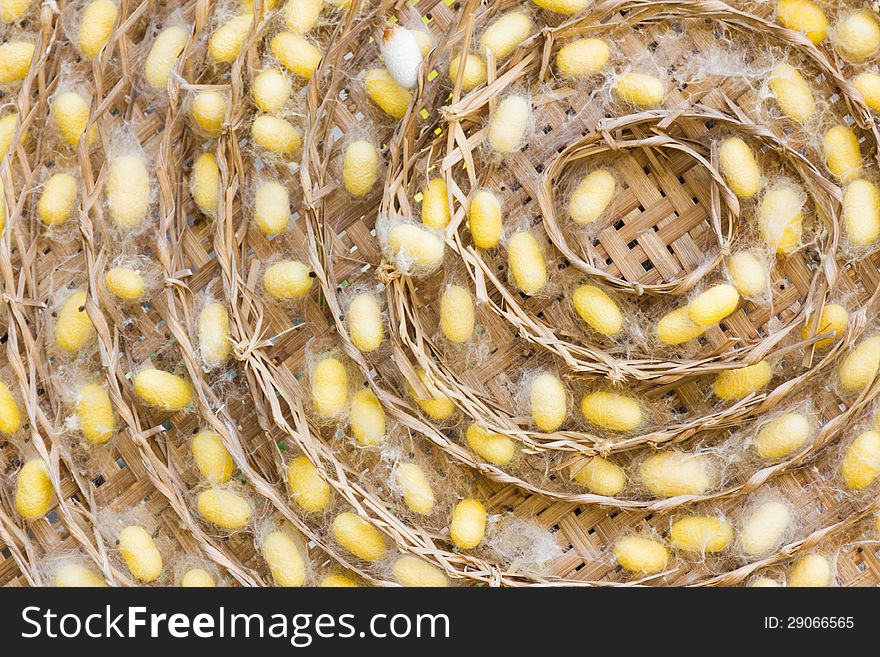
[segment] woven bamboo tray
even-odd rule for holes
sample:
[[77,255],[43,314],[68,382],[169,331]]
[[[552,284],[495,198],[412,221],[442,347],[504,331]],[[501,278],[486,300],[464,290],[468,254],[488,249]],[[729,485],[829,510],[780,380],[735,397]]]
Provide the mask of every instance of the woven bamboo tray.
[[[794,468],[799,476],[815,467],[816,455],[852,429],[851,423],[870,403],[870,393],[847,408],[818,381],[837,362],[840,352],[814,351],[799,337],[805,309],[822,304],[829,293],[857,300],[854,307],[870,302],[876,287],[854,282],[846,269],[843,276],[825,255],[838,249],[837,211],[840,194],[819,170],[821,157],[804,157],[804,145],[763,125],[754,114],[755,91],[734,76],[687,82],[685,95],[668,97],[662,110],[624,117],[594,117],[602,133],[580,133],[591,124],[571,119],[589,110],[591,95],[548,80],[554,45],[573,35],[662,27],[637,38],[642,50],[656,32],[686,33],[681,24],[696,15],[766,49],[773,38],[805,50],[805,63],[822,71],[816,77],[841,86],[840,111],[873,133],[873,126],[842,73],[798,36],[724,5],[708,3],[605,3],[587,17],[562,26],[531,37],[532,48],[516,52],[496,74],[505,84],[482,94],[482,87],[442,111],[449,130],[420,125],[419,102],[398,132],[397,160],[380,213],[418,216],[418,197],[429,173],[447,177],[454,216],[447,234],[447,255],[442,271],[428,278],[399,277],[387,261],[373,260],[379,280],[389,284],[388,309],[400,343],[393,352],[404,377],[386,399],[408,402],[411,414],[420,415],[406,394],[407,385],[418,386],[414,365],[432,372],[434,383],[454,401],[464,419],[424,435],[453,459],[478,468],[501,486],[497,508],[549,519],[545,526],[558,532],[567,557],[554,563],[554,574],[585,580],[617,578],[605,546],[637,526],[664,534],[671,520],[653,511],[715,500],[704,508],[742,510],[744,497],[757,497],[768,487],[784,490]],[[503,258],[469,247],[463,203],[475,185],[503,193],[505,209],[540,218],[550,234],[554,179],[572,150],[625,149],[628,125],[644,126],[632,150],[643,147],[659,123],[664,132],[650,145],[675,143],[677,129],[690,144],[739,131],[745,137],[763,140],[816,187],[813,199],[828,222],[826,238],[814,251],[786,259],[770,303],[749,305],[740,317],[721,327],[730,334],[712,339],[687,361],[643,361],[627,372],[618,358],[593,358],[584,365],[558,345],[564,341],[547,327],[572,325],[563,297],[528,299],[509,289]],[[641,445],[683,443],[691,448],[735,450],[750,429],[749,420],[784,403],[786,409],[813,402],[822,427],[809,447],[786,462],[766,467],[752,461],[727,469],[718,488],[705,496],[653,500],[636,490],[626,499],[610,499],[584,493],[569,482],[573,454],[629,452]],[[641,435],[611,438],[582,431],[536,436],[513,408],[518,370],[552,363],[546,352],[558,357],[554,364],[563,372],[600,372],[628,382],[632,390],[660,397],[673,394],[686,419]],[[344,194],[338,205],[324,204],[324,261],[334,263],[330,286],[338,288],[337,323],[344,327],[344,290],[372,279],[372,271],[359,270],[380,254],[369,218],[344,207]],[[484,104],[510,84],[522,88],[525,71],[535,75],[532,94],[540,93],[534,121],[540,136],[526,150],[495,166],[480,157]],[[627,171],[637,172],[631,184],[643,207],[676,194],[667,184],[692,185],[681,195],[708,209],[714,203],[696,161],[643,154]],[[479,301],[477,315],[490,345],[469,363],[436,330],[439,297],[449,279],[472,288]],[[774,390],[721,410],[704,395],[711,374],[736,363],[750,363],[778,351],[787,369]],[[612,284],[640,295],[682,293],[707,272],[682,273],[681,266],[705,267],[704,262],[683,260],[670,275],[671,283],[657,282],[657,272],[673,268],[652,262],[641,279],[620,280],[620,271],[627,268],[610,259],[605,275]],[[462,443],[469,417],[512,437],[521,443],[523,455],[504,469],[481,461]],[[850,511],[825,516],[825,503],[819,516],[802,508],[801,515],[814,518],[799,529],[800,536],[858,525],[860,515],[837,525]],[[463,17],[457,39],[475,36],[498,13],[517,5],[508,2]],[[580,501],[649,509],[609,524],[605,510],[583,518],[584,508],[563,506]],[[787,546],[768,561],[732,570],[730,574],[702,573],[703,581],[734,583],[803,546]],[[635,212],[613,229],[627,231],[625,245],[646,226]],[[842,349],[864,331],[867,316],[854,312],[850,335],[838,345]],[[690,44],[667,43],[666,61],[675,61]],[[713,232],[708,227],[694,232],[703,249]],[[715,46],[706,33],[693,39],[708,52]],[[662,209],[649,216],[661,225],[672,225]],[[862,500],[855,505],[869,516],[874,503]],[[520,503],[506,504],[514,482]],[[702,581],[689,563],[689,578],[668,581]],[[385,354],[361,364],[381,367]],[[791,501],[803,499],[803,484],[798,484]],[[643,452],[621,456],[637,464]],[[687,224],[676,234],[692,240]],[[621,201],[621,216],[634,204]],[[581,538],[599,530],[600,539]],[[450,52],[461,48],[452,36]],[[643,246],[628,244],[644,257]],[[315,169],[328,170],[326,158]],[[638,381],[658,379],[650,387]],[[636,258],[624,251],[621,260]],[[359,361],[355,348],[347,352]]]
[[[735,584],[784,573],[792,555],[817,550],[833,558],[837,583],[868,586],[880,580],[874,525],[875,496],[845,494],[836,476],[843,446],[872,420],[876,382],[857,397],[840,395],[833,383],[837,363],[849,345],[874,327],[877,257],[844,252],[837,224],[840,194],[808,135],[791,135],[755,110],[755,89],[733,75],[698,76],[681,62],[716,50],[713,29],[758,53],[784,50],[814,74],[834,115],[861,126],[865,158],[876,158],[876,127],[849,81],[855,69],[837,56],[772,23],[771,6],[752,4],[610,2],[567,21],[529,6],[539,27],[508,61],[497,62],[489,84],[466,94],[448,78],[448,59],[472,43],[495,16],[520,4],[354,2],[345,12],[327,5],[310,37],[325,54],[310,82],[295,79],[286,117],[304,130],[303,150],[288,159],[268,158],[251,142],[253,76],[271,61],[267,42],[284,24],[280,11],[259,13],[233,63],[212,64],[206,55],[208,36],[239,9],[237,2],[122,2],[113,35],[99,58],[84,62],[73,43],[81,2],[32,6],[22,20],[3,28],[3,40],[23,34],[39,44],[27,78],[0,95],[0,117],[15,107],[22,120],[0,169],[8,217],[0,248],[5,307],[0,378],[12,388],[26,422],[3,446],[0,580],[6,585],[51,585],[53,565],[64,559],[82,560],[114,585],[136,585],[115,545],[121,523],[140,522],[152,533],[167,565],[157,585],[176,585],[186,567],[201,566],[229,585],[272,585],[259,546],[269,527],[286,527],[307,560],[307,585],[339,572],[367,585],[393,585],[392,562],[409,553],[440,567],[455,584]],[[536,223],[559,262],[559,285],[591,275],[628,298],[645,314],[718,275],[720,257],[736,244],[746,215],[717,173],[713,140],[738,132],[766,148],[767,163],[803,180],[812,202],[816,240],[780,265],[769,303],[751,303],[689,353],[660,354],[595,342],[575,329],[564,296],[526,299],[510,287],[504,266],[470,246],[463,205],[475,183],[504,192],[505,207]],[[637,531],[662,536],[684,512],[723,514],[736,525],[753,503],[773,497],[789,503],[799,521],[775,552],[754,561],[737,554],[694,560],[678,554],[658,577],[634,578],[617,568],[609,549],[618,537]],[[660,402],[656,427],[618,439],[576,425],[551,435],[532,431],[511,404],[511,387],[524,369],[551,364],[574,386],[607,379]],[[553,54],[570,36],[618,32],[621,56],[650,50],[686,83],[654,112],[594,114],[590,88],[568,88],[553,76]],[[715,487],[701,495],[657,500],[632,486],[613,499],[585,493],[569,480],[580,465],[597,452],[631,465],[657,449],[706,450],[724,464]],[[416,198],[429,172],[447,177],[453,198],[444,272],[428,279],[403,276],[384,258],[375,232],[377,216],[419,213]],[[584,253],[552,211],[569,163],[611,156],[621,163],[626,219]],[[408,116],[400,123],[385,117],[365,95],[361,74],[381,62],[374,38],[390,17],[409,27],[429,30],[435,42]],[[319,422],[309,398],[310,367],[326,351],[344,357],[353,390],[366,385],[380,398],[389,422],[382,448],[361,448],[343,423]],[[205,427],[218,432],[236,464],[234,487],[252,503],[254,518],[243,532],[222,532],[199,517],[194,497],[206,487],[190,457],[190,437]],[[154,194],[149,227],[131,237],[118,234],[104,205],[105,158],[137,143],[150,163]],[[487,106],[513,86],[530,92],[537,109],[531,147],[503,164],[483,167],[479,141]],[[744,437],[763,414],[807,403],[819,428],[803,451],[770,467],[739,455]],[[480,357],[449,350],[437,333],[436,301],[449,276],[479,292]],[[107,387],[117,416],[117,432],[106,445],[87,448],[71,423],[73,385],[94,380]],[[366,135],[383,152],[385,189],[357,202],[339,186],[341,148]],[[173,415],[148,408],[134,393],[131,378],[146,362],[188,378],[196,392],[193,407]],[[771,388],[729,408],[706,399],[704,392],[716,372],[771,357],[779,364]],[[73,149],[59,139],[47,118],[54,95],[73,86],[88,93],[97,140]],[[383,299],[387,340],[377,353],[362,356],[346,334],[346,305],[356,290],[372,290]],[[15,511],[14,486],[20,464],[36,455],[47,462],[57,502],[43,519],[27,522]],[[144,58],[158,30],[177,22],[191,35],[166,92],[150,92],[143,81]],[[75,358],[59,352],[52,335],[60,302],[77,289],[89,289],[86,311],[97,329],[95,341]],[[259,283],[264,267],[282,255],[309,263],[317,284],[302,302],[281,305],[268,300]],[[201,306],[211,298],[229,309],[233,356],[221,369],[205,370],[195,328]],[[290,500],[284,483],[286,464],[304,453],[332,487],[332,504],[323,514],[305,514]],[[74,171],[81,184],[75,220],[48,230],[35,212],[41,186],[56,171]],[[389,555],[375,564],[357,559],[335,541],[329,524],[342,511],[354,511],[382,533]],[[293,214],[286,231],[268,240],[253,221],[253,187],[270,176],[289,190]],[[844,299],[852,317],[846,335],[829,350],[815,350],[799,334],[808,311]],[[488,538],[474,551],[452,547],[448,514],[462,497],[478,497],[490,511]],[[119,305],[102,284],[108,266],[144,256],[154,284],[141,304]],[[471,418],[517,440],[519,455],[505,468],[482,462],[461,439]],[[436,504],[429,517],[410,513],[392,482],[398,462],[417,462],[435,485]],[[458,406],[454,423],[436,424],[419,412],[407,389],[423,367]],[[216,154],[222,193],[214,217],[199,212],[189,192],[193,161],[206,150]],[[225,92],[230,108],[218,139],[207,139],[193,128],[187,113],[195,92]],[[657,226],[660,243],[646,242],[640,233]],[[700,27],[678,40],[663,37],[684,27]],[[688,213],[673,204],[694,201]]]

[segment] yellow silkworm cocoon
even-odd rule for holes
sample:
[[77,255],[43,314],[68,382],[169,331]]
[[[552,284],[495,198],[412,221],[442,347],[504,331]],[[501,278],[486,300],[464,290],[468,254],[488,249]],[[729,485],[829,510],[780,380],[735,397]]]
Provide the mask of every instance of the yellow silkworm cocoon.
[[548,275],[543,253],[538,241],[532,233],[526,230],[515,232],[508,244],[508,264],[515,283],[520,290],[531,297],[541,291],[547,281]]
[[312,375],[312,385],[311,389],[313,402],[316,411],[321,418],[328,418],[338,415],[346,409],[348,402],[348,374],[343,364],[337,359],[333,357],[326,357],[315,365]]
[[9,84],[23,80],[27,75],[35,50],[35,45],[31,42],[15,40],[0,45],[0,84]]
[[[52,116],[62,136],[70,146],[75,148],[84,133],[90,114],[90,109],[87,100],[77,92],[69,91],[58,94],[53,99],[51,105]],[[89,144],[93,143],[96,136],[96,128],[92,127],[89,137]]]
[[284,231],[288,224],[291,214],[289,194],[286,186],[274,181],[269,181],[261,184],[256,191],[254,202],[254,215],[258,228],[267,236],[275,235]]
[[207,571],[201,568],[190,568],[184,575],[181,580],[180,586],[187,588],[212,588],[216,586],[213,576]]
[[665,95],[665,87],[663,81],[653,75],[635,72],[630,72],[619,77],[615,82],[612,90],[617,99],[623,102],[642,108],[654,107],[662,102]]
[[818,554],[811,554],[798,559],[794,564],[789,574],[788,583],[789,587],[829,587],[832,582],[832,568],[831,564],[826,557]]
[[311,78],[322,56],[321,51],[310,42],[302,36],[291,32],[280,32],[271,40],[270,45],[271,50],[281,65],[297,76],[307,80]]
[[271,113],[278,112],[288,101],[292,91],[290,80],[280,71],[276,69],[267,69],[259,73],[254,80],[252,90],[253,97],[256,105],[262,112]]
[[554,431],[561,426],[567,415],[567,392],[561,380],[551,372],[543,372],[534,378],[530,387],[530,410],[533,421],[538,428],[544,431]]
[[769,81],[769,88],[774,95],[780,111],[787,117],[797,122],[803,123],[813,114],[815,106],[813,95],[809,85],[799,71],[789,64],[783,63],[778,65],[771,71]]
[[506,57],[512,53],[518,45],[528,38],[533,26],[532,18],[526,13],[521,11],[512,11],[504,14],[490,24],[483,34],[480,40],[480,52],[484,53],[488,50],[493,54],[496,60]]
[[719,163],[721,172],[733,192],[740,198],[752,198],[760,189],[762,174],[754,152],[742,139],[735,137],[724,139],[719,149]]
[[421,515],[429,515],[434,509],[434,494],[426,475],[420,467],[413,463],[399,463],[395,471],[395,484],[401,490],[405,504],[412,512]]
[[138,154],[119,156],[110,162],[105,187],[106,198],[111,216],[120,228],[127,229],[135,227],[145,219],[149,210],[151,198],[150,178],[143,158]]
[[379,444],[384,440],[386,426],[384,410],[375,394],[367,388],[359,389],[353,396],[350,409],[350,420],[352,433],[355,439],[363,446],[370,446]]
[[777,20],[780,24],[789,29],[805,34],[814,44],[818,45],[826,38],[829,23],[824,11],[816,4],[809,0],[779,0],[776,9]]
[[627,395],[604,391],[595,391],[584,396],[581,407],[584,416],[590,423],[605,429],[622,432],[632,431],[643,423],[643,415],[641,407],[637,400]]
[[573,305],[578,315],[592,328],[603,335],[610,336],[619,332],[623,325],[623,318],[619,307],[614,300],[601,289],[593,285],[585,284],[576,288],[572,298]]
[[330,502],[331,496],[331,489],[329,485],[320,475],[317,468],[304,454],[290,461],[287,472],[287,479],[291,498],[299,507],[308,512],[318,512],[326,508]]
[[[462,76],[462,90],[468,92],[487,81],[487,68],[485,60],[477,54],[468,53],[465,59],[464,72]],[[449,68],[449,78],[453,84],[457,81],[459,73],[461,59],[461,55],[457,55],[450,61]]]
[[208,367],[215,367],[221,365],[227,360],[231,347],[231,339],[229,329],[229,320],[227,310],[221,303],[208,303],[201,311],[198,322],[199,344],[201,357]]
[[107,272],[105,276],[105,284],[108,290],[118,299],[129,301],[137,301],[142,297],[145,291],[145,281],[141,274],[132,269],[124,267],[114,267]]
[[866,488],[875,480],[880,472],[880,435],[877,431],[869,430],[860,434],[846,450],[841,467],[841,472],[845,483],[848,488],[858,490]]
[[861,94],[866,105],[871,109],[875,111],[880,111],[880,74],[869,72],[859,73],[854,79],[853,84],[857,91]]
[[792,519],[790,509],[783,503],[770,501],[763,504],[756,508],[747,518],[740,531],[740,543],[745,554],[751,556],[764,555],[776,549],[783,537]]
[[877,15],[868,9],[863,9],[852,13],[836,24],[834,34],[834,44],[846,58],[857,61],[863,61],[875,55],[880,47],[880,26]]
[[90,60],[98,56],[101,50],[108,42],[117,18],[118,10],[116,3],[112,0],[94,0],[85,9],[82,15],[78,36],[79,49],[85,59]]
[[51,506],[54,498],[54,493],[47,466],[41,458],[35,458],[26,462],[21,469],[16,480],[15,495],[15,505],[20,515],[27,520],[35,520],[44,516]]
[[191,447],[194,462],[201,475],[210,482],[218,484],[227,482],[232,476],[234,469],[234,463],[232,458],[223,443],[221,436],[213,430],[204,430],[194,436]]
[[398,84],[384,68],[367,71],[364,80],[365,90],[372,101],[384,112],[391,117],[398,120],[402,119],[406,114],[413,97],[411,92]]
[[359,293],[352,301],[348,309],[348,324],[349,334],[354,345],[363,353],[368,353],[376,350],[380,345],[383,339],[384,331],[382,320],[381,308],[377,299],[373,294],[365,293]]
[[175,25],[164,29],[156,38],[145,61],[145,78],[150,87],[158,91],[166,88],[170,74],[178,62],[188,39],[188,33],[182,27]]
[[456,343],[464,343],[471,339],[474,331],[475,321],[475,313],[473,300],[470,293],[466,288],[456,285],[448,285],[440,299],[440,327],[445,337],[450,341]]
[[0,20],[9,21],[14,21],[21,17],[29,7],[32,1],[33,0],[0,0]]
[[572,78],[586,77],[597,73],[604,68],[610,57],[610,50],[607,43],[603,40],[598,38],[583,38],[571,42],[562,47],[556,55],[556,67],[562,76]]
[[191,403],[193,391],[189,382],[180,377],[165,371],[153,368],[144,368],[134,378],[134,388],[139,397],[149,405],[168,411],[179,411],[187,407]]
[[312,287],[314,279],[309,268],[301,262],[293,260],[282,260],[267,267],[263,275],[263,285],[270,296],[282,301],[301,298],[307,294]]
[[199,210],[206,214],[212,214],[217,211],[219,203],[219,194],[220,172],[214,153],[209,151],[204,153],[198,157],[193,166],[192,177],[192,197]]
[[424,189],[421,210],[421,218],[424,225],[436,230],[444,228],[450,223],[450,210],[448,196],[448,190],[446,182],[443,178],[432,178]]
[[387,550],[383,537],[377,529],[359,516],[350,512],[344,512],[335,517],[332,524],[333,535],[338,543],[356,557],[369,562],[379,561],[385,557]]
[[91,339],[95,333],[94,326],[85,309],[87,295],[86,291],[78,291],[70,295],[63,305],[59,313],[54,332],[57,345],[66,352],[76,352],[86,345]]
[[10,435],[16,432],[21,426],[21,416],[19,408],[10,388],[5,382],[0,381],[0,432]]
[[769,272],[765,264],[749,252],[742,251],[732,254],[726,261],[728,272],[735,287],[740,294],[745,297],[754,297],[762,295],[767,289],[769,282]]
[[584,225],[594,222],[604,214],[611,202],[616,188],[616,181],[612,173],[606,169],[599,169],[585,176],[575,189],[570,199],[568,209],[572,220],[579,225]]
[[284,119],[266,114],[261,114],[255,118],[252,124],[252,136],[256,144],[269,151],[280,154],[290,154],[299,149],[302,144],[303,138],[302,130]]
[[626,484],[626,476],[624,470],[619,466],[600,456],[594,456],[573,476],[573,481],[593,494],[607,496],[615,496],[623,490]]
[[251,507],[246,499],[231,491],[222,489],[209,489],[202,492],[197,498],[197,507],[200,515],[207,521],[222,529],[233,530],[243,528],[251,519]]
[[428,399],[420,399],[415,389],[410,384],[410,392],[421,409],[431,418],[438,421],[447,419],[454,413],[456,408],[452,401],[430,380],[424,370],[419,370],[418,374],[422,383],[427,389],[432,398]]
[[470,203],[468,222],[474,244],[480,248],[488,249],[496,246],[500,238],[502,227],[501,203],[495,194],[487,190],[478,190]]
[[736,288],[730,285],[722,284],[712,287],[695,297],[688,306],[689,317],[696,325],[706,327],[716,324],[736,310],[739,302],[739,294]]
[[14,112],[0,118],[0,161],[4,158],[10,147],[18,126],[18,114]]
[[379,45],[386,68],[391,76],[398,84],[407,89],[412,89],[417,85],[418,75],[423,60],[420,46],[413,32],[398,25],[389,24],[384,27],[382,36],[379,40]]
[[495,152],[501,154],[507,154],[520,150],[523,141],[531,119],[531,103],[525,96],[517,95],[509,95],[498,105],[490,120],[488,128],[488,143]]
[[101,575],[88,567],[75,563],[70,563],[62,566],[56,571],[54,578],[54,586],[60,588],[66,588],[107,587],[107,583]]
[[44,224],[51,226],[63,224],[70,218],[78,195],[78,184],[76,178],[69,174],[63,173],[58,173],[49,178],[45,184],[38,203],[38,213]]
[[302,587],[305,581],[305,563],[295,543],[285,532],[276,530],[267,535],[263,542],[262,552],[274,581],[277,586],[284,587]]
[[880,191],[874,183],[860,178],[851,182],[845,189],[842,204],[842,215],[844,227],[849,240],[854,246],[867,246],[874,243],[880,236]]
[[401,586],[408,587],[429,588],[448,587],[448,581],[444,571],[416,557],[407,555],[397,559],[392,568],[394,578]]
[[650,492],[659,497],[672,497],[682,495],[698,495],[704,492],[711,486],[712,480],[711,466],[709,461],[704,455],[679,452],[667,452],[655,454],[643,461],[639,468],[641,482]]
[[0,180],[0,234],[5,227],[6,214],[5,207],[5,200],[4,195],[3,184]]
[[248,13],[231,18],[216,29],[209,40],[208,49],[209,54],[215,62],[231,62],[237,58],[253,22],[253,15]]
[[560,14],[570,15],[578,12],[584,9],[590,4],[591,0],[532,0],[534,4],[543,9]]
[[[827,346],[833,343],[840,334],[848,327],[849,315],[846,309],[837,304],[828,304],[823,308],[816,332],[817,335],[825,333],[832,332],[833,336],[817,341],[814,345],[818,348]],[[810,336],[811,319],[808,317],[802,332],[802,339],[806,339]]]
[[704,333],[707,327],[697,325],[690,319],[690,310],[688,305],[668,313],[658,322],[657,329],[657,337],[662,343],[670,345],[677,345],[700,336]]
[[197,94],[192,102],[191,115],[196,124],[203,132],[212,137],[219,137],[224,119],[227,111],[227,99],[225,94],[214,91],[205,91]]
[[761,200],[758,210],[758,221],[761,234],[765,242],[779,254],[784,255],[793,252],[800,244],[803,221],[802,208],[803,202],[801,194],[797,189],[789,185],[781,185],[768,190]]
[[77,395],[76,412],[80,429],[87,440],[94,444],[103,444],[112,437],[116,427],[116,422],[112,404],[107,391],[104,387],[96,384],[88,384],[80,387]]
[[342,173],[343,181],[346,190],[353,195],[359,197],[367,195],[373,188],[379,176],[379,167],[381,160],[380,154],[373,144],[365,140],[357,140],[348,145],[343,156],[343,169]]
[[613,549],[613,555],[620,566],[630,572],[645,574],[655,574],[664,570],[667,566],[669,556],[667,548],[658,541],[639,536],[630,535],[620,538],[615,543]]
[[478,546],[482,541],[485,535],[487,520],[487,511],[481,502],[472,498],[468,498],[459,502],[454,508],[449,528],[451,540],[455,546],[461,549],[470,549]]
[[319,584],[319,588],[354,588],[358,586],[353,580],[345,576],[337,574],[326,576]]
[[417,225],[402,223],[393,227],[388,234],[388,245],[398,268],[405,272],[409,271],[413,266],[426,269],[434,268],[442,262],[444,254],[444,242],[434,233]]
[[418,45],[423,58],[425,58],[434,47],[434,39],[431,33],[425,30],[419,29],[410,29]]
[[669,540],[673,547],[680,550],[702,554],[720,552],[726,549],[733,540],[734,534],[732,526],[723,519],[710,516],[689,516],[676,521],[670,529]]
[[312,30],[317,24],[323,4],[323,0],[289,0],[284,10],[284,16],[285,24],[289,30],[295,34],[305,34]]
[[776,580],[766,577],[759,577],[749,586],[759,588],[771,587],[772,588],[785,586]]
[[466,432],[466,441],[469,447],[479,456],[486,461],[495,465],[503,466],[511,462],[515,456],[516,448],[514,441],[505,435],[488,430],[476,423],[471,423]]
[[755,437],[755,448],[761,458],[771,460],[787,457],[805,444],[811,432],[809,420],[803,415],[799,413],[788,413],[764,425]]
[[839,377],[841,386],[848,392],[862,391],[874,379],[880,366],[880,336],[874,336],[865,339],[849,352],[842,362],[839,368]]
[[861,171],[862,161],[857,137],[851,129],[842,125],[838,125],[829,129],[824,136],[823,143],[826,166],[831,173],[842,182],[847,182],[857,177]]
[[713,391],[718,398],[727,401],[736,401],[758,391],[767,385],[771,379],[773,372],[770,364],[766,359],[755,364],[733,370],[727,370],[720,373],[713,383]]
[[151,535],[142,527],[138,525],[131,525],[124,528],[118,535],[119,550],[132,576],[145,583],[149,583],[158,579],[162,572],[163,566],[162,557]]

